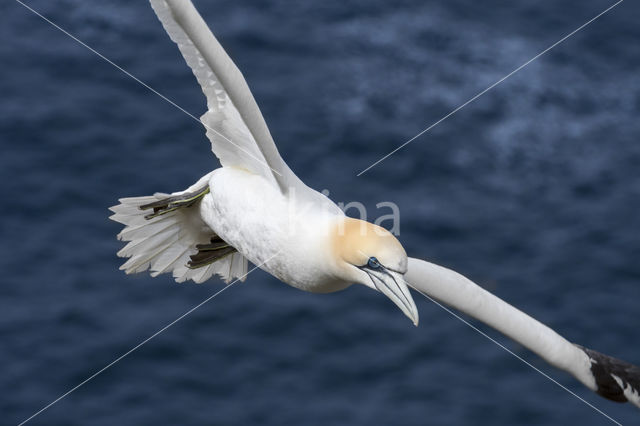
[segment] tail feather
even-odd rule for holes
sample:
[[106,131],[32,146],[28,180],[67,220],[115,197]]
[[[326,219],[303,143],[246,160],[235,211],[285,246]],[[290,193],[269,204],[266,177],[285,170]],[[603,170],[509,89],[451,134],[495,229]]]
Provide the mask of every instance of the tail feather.
[[189,249],[185,249],[179,245],[175,247],[170,247],[161,254],[159,255],[153,270],[151,272],[151,276],[155,277],[163,273],[169,272],[175,269],[178,265],[180,261],[188,256]]
[[145,219],[146,223],[130,225],[129,223],[125,223],[127,226],[118,234],[117,238],[122,241],[138,241],[136,240],[147,238],[152,235],[155,235],[173,227],[176,224],[170,220],[165,220],[149,221]]
[[144,218],[150,213],[140,208],[153,202],[161,205],[161,201],[170,197],[181,197],[191,189],[170,195],[157,193],[152,196],[121,198],[119,204],[110,208],[114,214],[109,218],[126,226],[118,235],[118,239],[129,243],[116,254],[121,257],[129,258],[120,268],[128,274],[142,272],[149,269],[153,276],[172,271],[177,282],[183,282],[190,279],[198,283],[204,282],[216,274],[227,282],[235,278],[243,280],[247,270],[247,261],[240,253],[235,252],[212,263],[196,267],[189,267],[190,257],[198,253],[197,245],[207,245],[216,235],[200,218],[199,201],[186,203],[178,208],[150,218]]
[[120,257],[131,257],[136,253],[147,252],[151,250],[156,246],[162,246],[169,240],[175,237],[175,235],[172,229],[168,228],[153,235],[145,239],[139,239],[130,241],[126,246],[116,253]]

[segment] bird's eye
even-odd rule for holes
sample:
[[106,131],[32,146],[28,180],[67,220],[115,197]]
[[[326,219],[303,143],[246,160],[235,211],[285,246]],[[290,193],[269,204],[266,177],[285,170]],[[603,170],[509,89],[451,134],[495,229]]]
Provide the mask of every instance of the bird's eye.
[[370,257],[368,260],[367,264],[369,268],[374,269],[378,269],[382,266],[376,257]]

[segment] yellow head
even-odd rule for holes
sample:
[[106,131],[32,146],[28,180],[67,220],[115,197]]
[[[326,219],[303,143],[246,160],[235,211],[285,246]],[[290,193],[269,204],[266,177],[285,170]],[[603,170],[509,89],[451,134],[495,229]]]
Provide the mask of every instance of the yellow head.
[[361,220],[346,217],[337,223],[332,233],[331,246],[340,279],[362,284],[381,292],[391,299],[417,326],[418,314],[417,309],[403,277],[407,270],[407,255],[399,241],[388,231],[381,227]]

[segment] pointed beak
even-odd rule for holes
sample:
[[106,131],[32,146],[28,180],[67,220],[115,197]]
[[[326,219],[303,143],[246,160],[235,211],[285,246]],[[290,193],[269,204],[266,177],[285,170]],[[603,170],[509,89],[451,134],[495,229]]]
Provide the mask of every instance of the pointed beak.
[[416,327],[418,325],[419,317],[415,303],[403,278],[402,274],[387,269],[383,267],[378,269],[362,268],[368,274],[376,289],[385,295],[394,302],[413,323]]

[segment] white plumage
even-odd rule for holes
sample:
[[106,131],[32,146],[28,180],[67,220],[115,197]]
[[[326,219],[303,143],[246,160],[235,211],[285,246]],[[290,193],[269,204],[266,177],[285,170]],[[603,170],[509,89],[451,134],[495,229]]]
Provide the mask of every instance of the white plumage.
[[154,11],[192,69],[207,99],[208,110],[201,118],[214,153],[223,166],[202,177],[187,190],[176,193],[121,199],[110,217],[126,226],[117,238],[129,242],[117,255],[130,258],[121,266],[129,274],[150,269],[152,276],[171,271],[177,282],[189,280],[202,283],[216,274],[228,282],[235,278],[244,279],[250,261],[293,287],[312,292],[338,291],[354,283],[363,284],[386,295],[417,325],[418,313],[408,285],[482,321],[522,344],[553,365],[570,373],[585,385],[605,397],[620,402],[629,401],[640,407],[640,369],[633,365],[571,343],[549,328],[484,290],[459,274],[428,262],[408,257],[399,241],[387,231],[373,224],[345,217],[341,210],[325,196],[307,187],[288,167],[280,156],[258,107],[242,75],[215,38],[189,0],[150,0]]
[[145,219],[145,212],[138,208],[142,205],[161,200],[169,196],[180,195],[207,184],[211,173],[209,173],[185,191],[168,194],[157,193],[152,196],[125,198],[120,199],[120,204],[110,208],[115,213],[109,218],[127,226],[118,235],[118,239],[130,242],[118,252],[118,256],[130,258],[119,268],[129,274],[141,272],[149,269],[154,277],[162,273],[171,272],[178,283],[191,279],[199,284],[217,274],[228,283],[235,278],[243,280],[247,271],[247,261],[241,254],[236,253],[200,269],[188,269],[187,264],[190,256],[196,253],[196,244],[206,244],[213,231],[203,220],[198,209],[179,209],[149,220]]
[[[253,136],[242,119],[239,113],[219,79],[185,31],[175,19],[168,4],[163,0],[152,0],[151,4],[162,24],[172,40],[176,43],[186,62],[192,70],[206,97],[208,111],[200,118],[207,131],[207,136],[212,144],[212,150],[223,166],[242,166],[252,172],[267,177],[273,177],[266,160],[255,141]],[[233,64],[229,65],[223,61],[217,61],[220,67],[235,68]],[[223,52],[221,46],[217,45],[217,49]],[[235,72],[240,73],[236,68]]]

